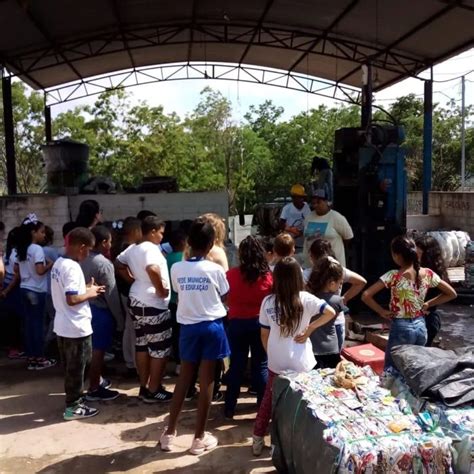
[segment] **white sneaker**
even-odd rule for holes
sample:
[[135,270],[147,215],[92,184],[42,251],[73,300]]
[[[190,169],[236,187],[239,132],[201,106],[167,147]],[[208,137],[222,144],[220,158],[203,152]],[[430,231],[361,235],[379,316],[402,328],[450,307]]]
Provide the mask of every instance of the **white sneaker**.
[[254,456],[260,456],[262,453],[264,446],[265,448],[264,437],[253,435],[253,439],[252,450]]
[[166,451],[172,451],[173,449],[173,444],[177,434],[176,431],[172,434],[167,434],[167,431],[168,427],[165,427],[163,432],[160,438],[160,442],[161,450]]
[[216,437],[214,437],[210,432],[205,432],[203,438],[194,438],[192,445],[190,449],[190,453],[194,455],[199,455],[214,448],[218,445],[218,441]]

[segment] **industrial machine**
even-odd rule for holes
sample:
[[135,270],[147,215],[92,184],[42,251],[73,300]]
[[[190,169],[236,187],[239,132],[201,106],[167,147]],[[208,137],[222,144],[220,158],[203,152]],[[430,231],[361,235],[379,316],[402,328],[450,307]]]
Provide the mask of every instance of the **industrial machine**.
[[336,130],[333,166],[334,180],[334,208],[347,218],[354,232],[354,238],[348,254],[348,267],[365,276],[371,283],[393,266],[390,251],[390,243],[393,237],[406,231],[406,184],[405,153],[401,145],[404,139],[404,132],[401,127],[385,125],[371,124],[368,129],[356,128],[345,128]]

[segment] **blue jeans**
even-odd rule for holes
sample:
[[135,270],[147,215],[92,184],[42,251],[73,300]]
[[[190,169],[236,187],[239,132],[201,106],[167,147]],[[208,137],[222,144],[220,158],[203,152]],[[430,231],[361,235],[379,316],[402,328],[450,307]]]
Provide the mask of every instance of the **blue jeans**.
[[227,386],[225,402],[225,407],[226,411],[234,411],[237,403],[243,378],[247,363],[249,348],[251,352],[251,385],[256,390],[258,404],[263,397],[268,376],[267,359],[266,353],[261,342],[260,333],[260,326],[257,318],[254,319],[233,319],[229,320],[227,332],[231,350],[230,366],[227,376]]
[[21,295],[23,307],[25,339],[25,347],[26,355],[30,358],[41,358],[44,354],[44,321],[45,309],[46,293],[41,293],[21,288]]
[[335,324],[335,328],[338,340],[339,352],[339,354],[342,350],[343,345],[345,338],[345,324]]
[[427,339],[427,333],[426,326],[423,316],[415,319],[404,319],[400,318],[392,320],[390,332],[385,354],[385,364],[384,368],[395,367],[391,355],[391,349],[395,346],[408,344],[411,345],[416,345],[425,346]]

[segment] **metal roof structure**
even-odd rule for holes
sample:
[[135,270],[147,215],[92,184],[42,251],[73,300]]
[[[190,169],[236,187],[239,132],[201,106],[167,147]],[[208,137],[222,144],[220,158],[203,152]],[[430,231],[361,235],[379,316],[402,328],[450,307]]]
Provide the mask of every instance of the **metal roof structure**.
[[73,82],[80,82],[94,76],[159,64],[205,62],[258,66],[301,74],[355,87],[361,87],[360,66],[370,62],[375,79],[374,90],[379,90],[422,71],[474,45],[474,0],[193,0],[26,0],[0,0],[0,62],[12,73],[35,89],[46,89]]

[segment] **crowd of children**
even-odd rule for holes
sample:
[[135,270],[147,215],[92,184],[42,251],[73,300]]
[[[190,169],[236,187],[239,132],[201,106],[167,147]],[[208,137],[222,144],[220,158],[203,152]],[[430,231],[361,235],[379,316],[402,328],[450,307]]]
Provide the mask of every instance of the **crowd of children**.
[[[8,336],[9,358],[26,358],[28,370],[44,370],[56,365],[56,360],[44,356],[46,343],[54,332],[65,377],[66,406],[63,416],[66,421],[95,416],[99,411],[85,402],[112,400],[120,395],[103,376],[105,355],[112,347],[114,335],[121,333],[123,357],[127,370],[138,375],[140,385],[138,397],[146,403],[171,402],[168,423],[160,437],[161,450],[173,451],[182,404],[197,394],[196,383],[200,382],[194,438],[190,451],[195,456],[215,447],[219,440],[205,429],[211,402],[223,398],[220,390],[221,378],[227,361],[224,417],[234,418],[251,351],[250,392],[256,395],[258,409],[253,434],[253,453],[258,456],[262,451],[271,415],[272,382],[275,376],[287,370],[305,372],[316,368],[335,368],[340,360],[348,302],[360,293],[364,302],[383,318],[392,320],[386,356],[386,368],[391,366],[390,348],[400,344],[431,344],[440,324],[436,307],[454,298],[456,293],[449,283],[437,241],[421,236],[416,242],[405,236],[394,238],[391,247],[395,268],[363,292],[367,282],[362,276],[346,268],[338,261],[328,240],[316,237],[309,246],[310,267],[302,269],[295,256],[295,236],[284,231],[271,240],[249,236],[240,243],[238,251],[239,264],[230,269],[224,246],[226,231],[224,221],[216,214],[206,214],[193,221],[183,221],[171,233],[163,221],[149,210],[116,222],[109,228],[101,224],[101,209],[96,201],[89,200],[82,203],[77,219],[64,225],[64,247],[58,253],[52,245],[53,232],[32,213],[8,233],[0,271],[3,284],[0,301],[4,332]],[[176,363],[177,382],[173,394],[163,386],[167,361],[172,357]],[[385,287],[391,291],[389,308],[382,307],[373,297]],[[85,375],[90,383],[84,395],[83,388]]]

